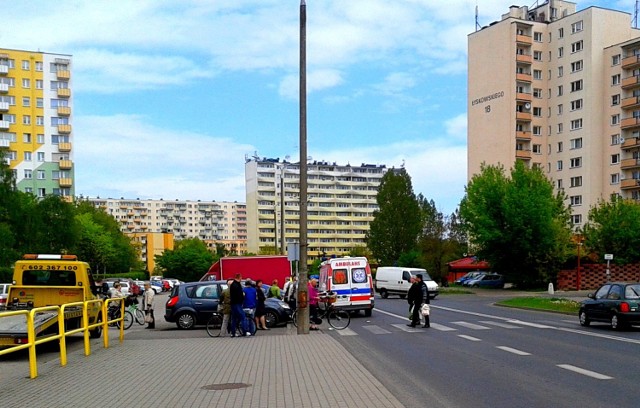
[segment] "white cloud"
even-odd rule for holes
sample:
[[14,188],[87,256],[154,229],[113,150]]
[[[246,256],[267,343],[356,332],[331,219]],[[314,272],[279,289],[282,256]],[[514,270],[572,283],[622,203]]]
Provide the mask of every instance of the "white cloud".
[[467,117],[466,112],[465,114],[461,114],[451,119],[445,121],[444,123],[447,135],[454,139],[454,140],[466,143],[467,135]]
[[200,199],[233,200],[245,200],[244,177],[244,154],[256,149],[250,145],[236,143],[227,138],[210,136],[186,131],[178,132],[145,124],[143,117],[128,115],[110,116],[86,116],[76,118],[74,130],[83,136],[74,143],[76,169],[76,193],[86,196],[107,195],[115,197]]
[[[307,93],[310,93],[337,86],[344,82],[341,73],[337,70],[325,69],[327,70],[317,70],[307,73]],[[285,77],[281,82],[279,88],[279,94],[288,99],[298,99],[299,95],[299,75],[294,75],[292,74]]]

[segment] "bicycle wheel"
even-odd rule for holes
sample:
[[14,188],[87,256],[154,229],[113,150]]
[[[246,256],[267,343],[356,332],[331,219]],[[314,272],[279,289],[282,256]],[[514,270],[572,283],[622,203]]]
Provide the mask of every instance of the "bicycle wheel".
[[124,325],[124,330],[126,330],[130,328],[133,323],[134,318],[132,314],[132,313],[127,310],[124,313],[124,318],[122,322],[118,320],[117,325],[118,329],[123,322]]
[[214,313],[207,322],[206,327],[207,334],[211,337],[219,337],[221,332],[222,318],[221,316],[215,313]]
[[346,311],[338,309],[334,309],[328,312],[327,318],[329,325],[335,329],[340,330],[344,329],[349,326],[350,322],[350,314]]
[[293,325],[297,328],[297,310],[294,310],[291,317]]
[[140,325],[145,325],[145,320],[144,322],[145,316],[145,315],[143,311],[137,308],[135,308],[133,312],[134,317],[136,322]]

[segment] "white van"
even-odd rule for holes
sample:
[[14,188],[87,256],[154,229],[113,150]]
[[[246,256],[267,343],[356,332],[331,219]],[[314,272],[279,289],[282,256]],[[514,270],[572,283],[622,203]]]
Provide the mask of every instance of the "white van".
[[405,298],[411,285],[410,281],[411,277],[420,274],[426,284],[429,291],[429,298],[434,299],[439,293],[439,288],[436,282],[433,281],[425,269],[404,267],[379,267],[376,272],[375,285],[375,290],[379,293],[382,298],[386,298],[391,294],[400,296],[400,298]]

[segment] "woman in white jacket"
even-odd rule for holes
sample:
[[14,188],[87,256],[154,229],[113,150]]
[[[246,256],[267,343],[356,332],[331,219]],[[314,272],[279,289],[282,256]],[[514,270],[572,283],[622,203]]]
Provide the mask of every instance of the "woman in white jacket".
[[144,285],[145,290],[143,300],[143,305],[145,312],[145,320],[148,324],[147,329],[155,329],[155,319],[153,311],[153,300],[155,295],[155,291],[151,287],[150,282],[145,282]]

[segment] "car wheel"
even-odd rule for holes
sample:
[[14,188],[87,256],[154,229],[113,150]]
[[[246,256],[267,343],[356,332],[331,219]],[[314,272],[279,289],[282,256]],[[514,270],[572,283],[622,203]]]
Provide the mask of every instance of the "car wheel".
[[380,292],[380,296],[385,299],[388,298],[388,293],[385,289],[381,289]]
[[611,318],[611,325],[612,329],[617,330],[622,330],[627,326],[621,322],[620,321],[617,315],[617,314],[614,313]]
[[[102,333],[102,326],[99,326],[89,331],[90,338],[96,339],[94,338],[100,338],[100,337]],[[103,315],[99,314],[97,319],[96,322],[97,323],[102,323],[102,316]]]
[[192,329],[195,325],[195,316],[190,313],[186,312],[179,315],[176,321],[176,324],[179,329]]
[[278,322],[278,317],[275,311],[267,310],[265,313],[265,322],[267,327],[270,328],[277,326]]
[[590,320],[584,310],[581,310],[579,313],[579,320],[581,325],[587,327],[590,325]]

